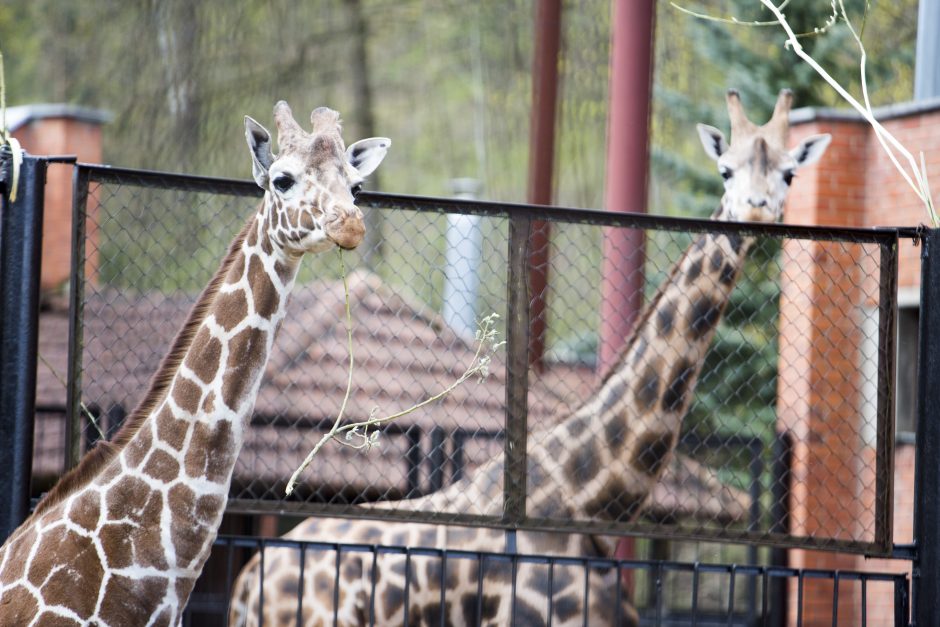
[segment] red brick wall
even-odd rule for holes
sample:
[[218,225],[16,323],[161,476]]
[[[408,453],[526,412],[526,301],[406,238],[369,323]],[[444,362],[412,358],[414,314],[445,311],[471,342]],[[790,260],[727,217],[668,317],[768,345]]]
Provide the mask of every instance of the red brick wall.
[[[71,258],[72,170],[69,165],[51,164],[47,172],[47,181],[45,189],[45,204],[41,276],[41,289],[45,291],[58,289],[69,278]],[[101,163],[102,157],[101,124],[62,117],[37,119],[18,128],[12,132],[27,152],[35,156],[54,155],[77,155],[79,162]],[[95,247],[91,245],[86,269],[89,273],[94,264],[93,256]],[[89,212],[94,209],[93,200],[89,199]],[[97,221],[89,220],[89,226],[93,226]]]
[[[866,425],[859,366],[865,359],[858,312],[873,306],[877,268],[872,251],[828,243],[788,242],[785,247],[781,302],[778,427],[791,432],[795,440],[790,501],[792,533],[871,541],[874,527],[874,454],[870,423]],[[820,112],[792,125],[791,144],[812,133],[830,132],[834,141],[818,164],[799,172],[787,209],[787,223],[861,227],[911,225],[927,222],[923,205],[892,164],[866,122]],[[940,189],[940,108],[903,115],[888,110],[882,122],[915,156],[924,151],[932,190]],[[896,448],[894,537],[897,542],[912,541],[914,447],[901,444]],[[854,555],[794,550],[790,552],[791,567],[909,572],[909,562],[870,560]],[[801,611],[804,625],[832,625],[832,582],[806,580]],[[893,614],[893,589],[872,584],[867,591],[869,624],[884,624]],[[840,586],[839,625],[860,624],[861,586],[844,581]],[[899,284],[902,289],[919,287],[919,250],[906,240],[900,244]],[[796,625],[798,596],[795,581],[790,590],[789,622]]]

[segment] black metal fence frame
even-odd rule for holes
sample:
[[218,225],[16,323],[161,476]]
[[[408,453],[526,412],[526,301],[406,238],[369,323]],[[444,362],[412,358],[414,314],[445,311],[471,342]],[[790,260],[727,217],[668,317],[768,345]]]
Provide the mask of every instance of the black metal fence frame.
[[[510,219],[507,337],[508,377],[506,388],[507,421],[505,436],[505,506],[502,518],[485,521],[448,516],[446,522],[589,533],[644,533],[669,538],[678,536],[643,527],[606,525],[572,527],[528,516],[525,505],[527,358],[528,305],[525,286],[526,241],[532,221],[548,219],[607,226],[674,231],[749,234],[817,240],[841,239],[878,245],[881,252],[877,444],[876,537],[872,544],[815,541],[783,537],[757,538],[746,532],[734,537],[693,534],[692,538],[859,552],[909,560],[913,563],[912,624],[940,625],[940,470],[935,463],[940,457],[940,422],[932,417],[940,401],[940,309],[940,230],[905,228],[862,229],[739,224],[576,209],[365,193],[358,198],[361,206],[496,216]],[[21,174],[20,195],[15,203],[8,202],[11,160],[8,153],[0,153],[0,292],[0,348],[0,464],[11,471],[0,474],[0,491],[8,496],[0,504],[0,530],[5,538],[27,513],[31,462],[34,397],[35,358],[38,321],[39,250],[41,243],[42,203],[46,164],[75,159],[26,156]],[[922,282],[915,497],[915,542],[909,546],[892,543],[893,421],[893,375],[897,280],[897,244],[900,237],[922,242]],[[71,306],[74,327],[70,329],[69,410],[75,418],[81,386],[80,357],[82,304],[84,256],[84,210],[91,182],[120,182],[146,186],[260,197],[260,190],[251,182],[151,172],[78,164],[74,169],[73,276]],[[75,419],[70,420],[67,464],[76,463],[79,443]],[[906,576],[900,576],[898,618],[902,625],[907,611]],[[414,515],[386,512],[392,518],[416,520]],[[816,576],[815,571],[793,571],[801,579]],[[851,573],[829,572],[825,577],[855,577]]]
[[[356,201],[360,206],[381,209],[481,215],[509,220],[507,275],[506,346],[506,414],[504,440],[503,515],[497,516],[394,510],[350,513],[349,506],[286,501],[273,502],[234,498],[229,501],[230,512],[257,514],[281,512],[302,515],[312,514],[377,517],[384,519],[492,526],[514,529],[611,534],[641,534],[700,540],[748,542],[799,548],[817,548],[886,556],[892,552],[894,433],[893,397],[896,330],[897,244],[900,237],[917,235],[917,231],[891,228],[864,229],[770,224],[748,224],[582,209],[363,192]],[[880,252],[877,423],[875,521],[874,538],[871,542],[792,536],[785,533],[699,529],[660,526],[641,522],[573,521],[533,517],[526,510],[527,401],[529,386],[528,348],[529,308],[527,274],[530,226],[538,220],[648,230],[799,238],[805,240],[839,241],[877,245]],[[77,461],[80,450],[81,420],[77,420],[81,389],[82,301],[84,290],[85,209],[91,183],[107,183],[261,198],[261,190],[251,181],[171,174],[78,163],[74,177],[73,252],[68,386],[68,467]]]

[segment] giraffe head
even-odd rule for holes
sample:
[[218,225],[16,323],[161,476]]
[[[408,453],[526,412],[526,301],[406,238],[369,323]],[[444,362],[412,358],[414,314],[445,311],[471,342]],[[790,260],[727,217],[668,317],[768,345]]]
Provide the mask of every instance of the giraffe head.
[[762,126],[755,125],[746,117],[737,90],[727,91],[727,103],[731,126],[731,141],[727,143],[721,131],[711,126],[698,123],[697,130],[706,153],[718,163],[718,170],[724,180],[725,191],[721,208],[715,218],[721,220],[774,222],[782,217],[784,203],[796,170],[816,162],[823,154],[831,139],[829,133],[809,136],[793,149],[786,150],[792,92],[786,88],[780,92],[771,120]]
[[270,241],[292,256],[326,250],[334,245],[347,249],[355,248],[362,240],[365,230],[361,213],[355,204],[355,197],[365,177],[375,170],[384,157],[391,142],[386,138],[372,138],[359,141],[346,148],[342,139],[339,113],[324,107],[316,108],[311,115],[312,131],[308,133],[294,119],[287,103],[281,100],[273,107],[280,151],[276,156],[272,152],[271,134],[251,117],[245,117],[246,135],[251,154],[254,180],[265,192],[264,212]]

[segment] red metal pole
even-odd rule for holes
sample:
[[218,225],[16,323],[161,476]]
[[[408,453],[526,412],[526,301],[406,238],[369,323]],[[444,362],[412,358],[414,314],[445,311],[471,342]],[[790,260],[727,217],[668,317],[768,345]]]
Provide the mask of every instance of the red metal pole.
[[[646,212],[648,167],[648,124],[652,91],[653,43],[655,16],[655,0],[614,0],[612,10],[607,171],[606,176],[606,206],[609,211]],[[644,280],[644,232],[637,230],[611,228],[605,231],[602,285],[601,323],[597,372],[604,373],[614,365],[642,307]],[[626,537],[618,542],[615,555],[622,560],[635,557],[634,538]],[[622,578],[629,595],[633,592],[632,571],[625,571]]]
[[[648,150],[648,125],[652,87],[652,43],[654,30],[655,0],[615,0],[612,8],[611,59],[606,187],[606,204],[608,211],[645,212],[647,200]],[[605,373],[615,362],[642,306],[644,279],[644,235],[643,231],[624,229],[607,229],[604,238],[604,265],[602,273],[602,301],[598,372]]]
[[[536,6],[530,136],[528,186],[527,199],[529,203],[550,205],[552,201],[556,110],[558,86],[558,64],[561,24],[561,0],[539,0]],[[528,262],[528,278],[530,305],[529,364],[536,372],[541,372],[547,324],[546,306],[549,266],[550,223],[543,221],[533,221],[529,243]]]

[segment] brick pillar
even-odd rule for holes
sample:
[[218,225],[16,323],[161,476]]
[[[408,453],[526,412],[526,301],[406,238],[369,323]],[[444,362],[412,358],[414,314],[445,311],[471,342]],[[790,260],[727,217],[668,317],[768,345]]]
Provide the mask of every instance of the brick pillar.
[[[793,434],[790,505],[790,533],[797,536],[826,537],[847,540],[873,540],[865,521],[866,491],[874,489],[874,471],[868,453],[875,442],[868,442],[859,370],[862,359],[862,327],[857,311],[865,302],[865,268],[858,265],[870,251],[859,246],[827,242],[787,241],[784,247],[780,317],[780,357],[778,381],[778,427]],[[787,208],[786,219],[789,223],[857,226],[864,222],[865,175],[863,166],[868,137],[865,127],[855,123],[826,123],[824,130],[814,121],[793,129],[792,144],[807,135],[824,131],[833,133],[833,141],[820,163],[800,172]],[[804,625],[832,625],[832,581],[804,580],[802,615]],[[790,566],[798,568],[855,569],[856,556],[796,550],[790,552]],[[839,624],[859,625],[860,589],[853,583],[840,585]],[[792,582],[788,596],[790,624],[796,624],[798,596],[796,582]]]
[[[14,119],[11,125],[12,133],[26,151],[35,156],[56,155],[76,155],[79,161],[97,163],[102,161],[101,125],[108,118],[104,113],[65,105],[28,105],[23,107],[12,107],[7,119]],[[41,291],[46,294],[61,289],[70,277],[72,206],[72,168],[66,165],[51,164],[48,170],[45,197],[41,278]],[[95,263],[97,247],[93,245],[88,247],[87,276],[91,277]],[[90,239],[95,242],[94,231],[97,221],[93,219],[88,222]],[[93,213],[95,207],[94,200],[90,197],[88,210]]]
[[[789,242],[785,245],[781,303],[778,393],[778,428],[792,431],[794,443],[790,504],[792,534],[843,538],[847,532],[856,534],[851,539],[870,540],[874,509],[873,391],[861,382],[867,377],[871,382],[877,359],[865,346],[862,336],[872,337],[877,329],[861,328],[850,307],[837,307],[834,298],[856,305],[854,314],[876,307],[873,281],[877,281],[877,259],[867,256],[861,265],[848,247],[822,243]],[[834,141],[819,164],[800,173],[787,207],[787,221],[799,224],[862,226],[913,226],[927,221],[923,206],[883,151],[866,122],[852,112],[832,110],[804,110],[793,113],[792,141],[816,132],[832,132]],[[940,190],[940,101],[897,104],[875,110],[875,116],[915,157],[924,152],[931,190]],[[895,451],[894,500],[894,541],[912,542],[914,463],[912,445],[899,444]],[[910,572],[909,561],[871,560],[852,555],[794,550],[789,553],[790,565],[797,568],[851,569],[881,572]],[[805,580],[803,611],[804,625],[832,625],[832,583]],[[909,300],[916,297],[920,274],[920,251],[909,239],[899,242],[899,288]],[[868,590],[868,620],[873,624],[889,623],[894,607],[893,590],[872,584]],[[839,625],[858,625],[861,599],[860,585],[844,582],[840,588]],[[788,622],[797,623],[797,591],[795,581],[789,591]]]

